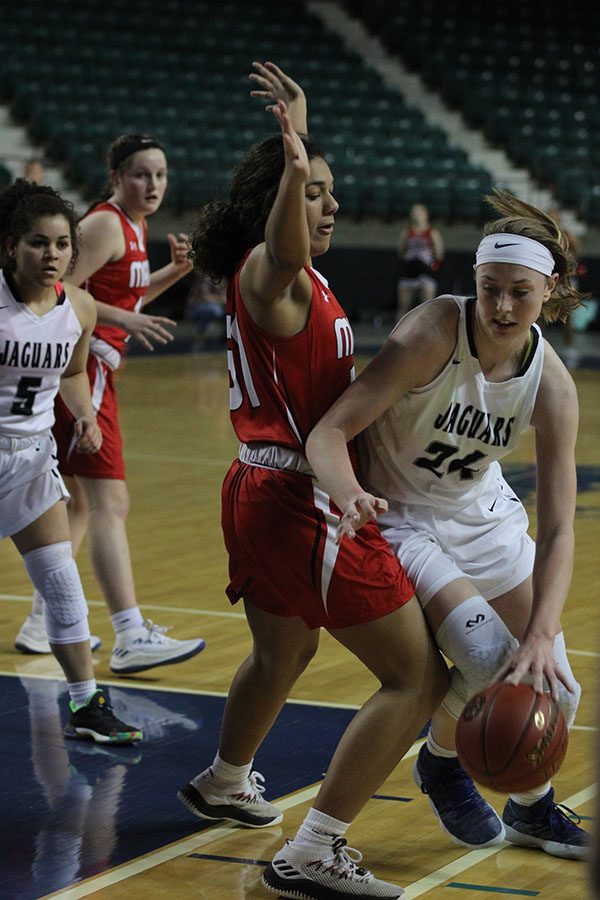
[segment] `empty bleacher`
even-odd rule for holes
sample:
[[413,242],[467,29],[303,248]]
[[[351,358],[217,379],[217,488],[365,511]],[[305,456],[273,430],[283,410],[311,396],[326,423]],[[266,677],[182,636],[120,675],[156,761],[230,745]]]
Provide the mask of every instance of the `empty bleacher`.
[[324,145],[336,179],[336,191],[343,213],[358,220],[370,215],[389,220],[404,216],[413,202],[426,202],[433,216],[447,222],[483,218],[482,197],[491,187],[490,173],[470,163],[465,151],[450,144],[443,130],[429,124],[421,112],[408,106],[398,92],[386,87],[379,76],[295,0],[283,4],[165,0],[159,4],[146,0],[85,0],[56,0],[50,6],[42,0],[4,0],[4,22],[0,34],[0,92],[19,122],[25,124],[32,139],[43,146],[49,160],[62,166],[71,184],[92,199],[104,185],[106,147],[118,134],[128,131],[148,131],[166,144],[172,181],[165,203],[177,214],[223,192],[231,169],[247,147],[275,127],[256,100],[249,98],[248,74],[252,59],[273,59],[301,83],[308,94],[310,128]]
[[585,0],[574,0],[566,5],[524,3],[519,0],[505,0],[497,4],[474,3],[469,0],[424,0],[417,7],[409,0],[398,0],[393,5],[385,0],[346,0],[345,7],[381,40],[385,47],[418,74],[473,126],[481,130],[492,143],[506,151],[514,162],[530,170],[540,183],[552,190],[561,204],[576,211],[582,219],[597,226],[600,221],[600,7]]

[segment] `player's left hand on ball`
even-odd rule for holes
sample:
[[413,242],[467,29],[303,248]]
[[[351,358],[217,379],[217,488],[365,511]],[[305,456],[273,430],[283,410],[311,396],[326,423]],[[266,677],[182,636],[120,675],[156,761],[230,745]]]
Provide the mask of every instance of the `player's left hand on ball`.
[[510,659],[497,674],[495,681],[503,680],[511,684],[517,684],[523,682],[531,683],[535,691],[539,693],[549,690],[553,699],[558,702],[559,698],[559,682],[571,693],[575,692],[574,687],[555,661],[554,654],[554,641],[545,637],[531,635],[526,638]]

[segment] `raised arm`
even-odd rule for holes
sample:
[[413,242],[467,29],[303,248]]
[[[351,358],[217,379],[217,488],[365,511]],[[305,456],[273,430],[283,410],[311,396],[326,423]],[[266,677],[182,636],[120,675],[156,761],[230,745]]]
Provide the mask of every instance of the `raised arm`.
[[279,100],[273,107],[273,113],[281,128],[285,159],[285,166],[276,196],[266,224],[264,241],[253,249],[241,272],[240,287],[244,302],[255,321],[271,333],[283,335],[296,333],[303,325],[312,293],[310,280],[304,268],[310,261],[310,238],[306,209],[306,188],[311,169],[304,144],[293,128],[285,103]]
[[287,106],[292,126],[299,134],[308,134],[306,97],[302,88],[277,66],[272,62],[268,61],[263,63],[253,62],[254,72],[249,75],[250,79],[254,81],[257,87],[251,91],[251,96],[268,100],[267,110],[272,111],[273,105],[280,100],[284,101]]

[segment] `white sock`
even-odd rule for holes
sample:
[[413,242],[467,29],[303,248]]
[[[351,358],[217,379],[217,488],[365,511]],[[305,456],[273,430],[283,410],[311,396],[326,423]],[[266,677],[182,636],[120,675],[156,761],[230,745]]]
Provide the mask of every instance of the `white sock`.
[[35,617],[36,616],[42,616],[44,613],[44,601],[42,596],[36,589],[34,592],[31,610],[31,615]]
[[97,689],[97,683],[94,679],[72,683],[68,683],[68,691],[71,699],[78,709],[86,705],[87,702],[96,691]]
[[115,634],[119,634],[126,630],[139,628],[144,625],[144,620],[138,605],[130,609],[123,610],[111,615],[111,620]]
[[549,781],[538,787],[534,788],[529,791],[521,793],[514,793],[510,794],[510,799],[519,804],[525,806],[532,806],[548,793],[552,784]]
[[337,819],[311,807],[292,842],[298,847],[331,846],[332,840],[343,836],[350,824]]
[[432,736],[431,729],[427,735],[426,745],[431,754],[437,757],[448,759],[453,759],[457,757],[457,753],[456,750],[447,749],[438,744]]
[[239,788],[240,790],[247,786],[249,776],[251,771],[253,760],[249,763],[241,766],[237,766],[230,764],[223,760],[217,751],[217,753],[211,767],[215,779],[233,790]]

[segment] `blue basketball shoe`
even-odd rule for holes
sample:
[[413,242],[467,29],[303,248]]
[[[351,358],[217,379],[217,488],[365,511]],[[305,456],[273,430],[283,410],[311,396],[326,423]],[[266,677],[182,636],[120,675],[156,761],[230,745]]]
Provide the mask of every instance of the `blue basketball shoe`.
[[509,799],[506,804],[502,817],[506,830],[507,840],[516,845],[541,849],[550,855],[570,859],[587,860],[591,854],[592,837],[579,826],[581,819],[571,810],[554,802],[554,791],[551,787],[547,794],[531,806],[526,806]]
[[462,768],[457,758],[448,759],[434,756],[424,743],[413,766],[413,777],[415,782],[428,797],[432,808],[440,823],[441,828],[457,843],[473,849],[480,849],[498,844],[505,838],[505,830],[502,821],[495,811],[479,793],[472,780]]

